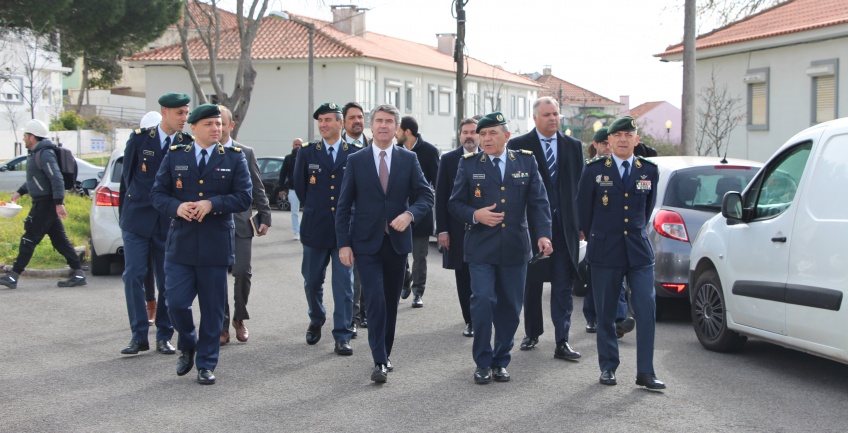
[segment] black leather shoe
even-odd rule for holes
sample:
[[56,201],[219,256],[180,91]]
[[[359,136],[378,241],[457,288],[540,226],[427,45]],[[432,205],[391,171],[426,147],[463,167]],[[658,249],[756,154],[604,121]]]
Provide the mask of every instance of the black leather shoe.
[[198,371],[197,380],[199,384],[204,385],[211,385],[215,384],[216,379],[212,371],[207,369],[200,368]]
[[392,364],[390,359],[387,359],[386,368],[386,369],[388,372],[392,372],[394,369],[393,364]]
[[387,370],[385,365],[380,364],[380,365],[375,366],[371,374],[371,380],[377,383],[387,383]]
[[636,385],[643,386],[649,389],[657,390],[666,388],[666,386],[663,382],[658,380],[655,374],[637,374],[635,383]]
[[401,293],[401,299],[407,299],[410,295],[411,293],[411,289],[407,287],[403,287]]
[[478,384],[487,384],[491,382],[492,378],[491,369],[489,368],[482,368],[478,367],[475,371],[474,376],[474,382]]
[[510,376],[505,367],[495,367],[492,374],[494,381],[499,382],[506,382],[510,381]]
[[310,325],[307,330],[306,335],[306,340],[307,344],[311,345],[315,345],[321,338],[321,330],[323,323],[319,325]]
[[538,337],[532,337],[525,336],[520,346],[520,350],[524,350],[525,351],[533,349],[538,343]]
[[616,330],[617,338],[621,338],[627,333],[631,332],[635,327],[636,323],[634,317],[629,317],[620,321],[616,321]]
[[421,295],[415,295],[412,302],[412,308],[422,308],[424,305],[423,300]]
[[566,340],[561,340],[557,345],[555,350],[554,357],[558,359],[571,360],[576,360],[581,358],[581,354],[573,349]]
[[359,325],[360,328],[368,328],[368,324],[366,316],[364,313],[361,313],[361,315]]
[[353,351],[348,341],[341,340],[335,343],[334,351],[337,355],[348,356],[352,355]]
[[357,338],[358,334],[358,327],[356,323],[354,323],[351,327],[350,329],[352,333],[352,339],[353,339]]
[[590,322],[592,321],[588,322],[585,328],[585,329],[587,333],[596,333],[597,331],[597,326],[595,322]]
[[474,335],[474,333],[473,328],[471,323],[467,323],[469,324],[466,324],[465,328],[462,334],[463,336],[468,337],[473,337]]
[[176,352],[175,348],[174,348],[168,340],[160,340],[158,341],[157,342],[157,351],[164,354],[175,354]]
[[186,351],[180,351],[180,354],[178,358],[177,369],[177,375],[181,376],[185,375],[190,372],[194,365],[195,350],[188,350]]
[[129,355],[132,354],[136,354],[142,351],[149,351],[150,347],[148,342],[140,342],[136,340],[131,340],[129,344],[125,348],[121,350],[121,354]]
[[605,385],[616,385],[617,383],[615,375],[616,374],[612,371],[606,370],[602,372],[602,373],[599,380],[600,384]]

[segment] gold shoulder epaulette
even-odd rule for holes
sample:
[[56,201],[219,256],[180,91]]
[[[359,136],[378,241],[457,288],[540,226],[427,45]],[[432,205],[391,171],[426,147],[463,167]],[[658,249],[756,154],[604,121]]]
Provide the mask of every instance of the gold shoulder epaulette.
[[519,149],[519,152],[526,155],[533,155],[533,152],[529,150],[523,149]]
[[465,159],[473,157],[476,154],[473,152],[469,152],[464,154],[461,156]]
[[636,158],[641,161],[652,165],[655,166],[657,166],[657,164],[649,159],[639,156],[636,157]]
[[189,143],[193,141],[193,136],[187,133],[179,132],[177,135],[176,141],[179,142],[184,142]]
[[231,146],[229,147],[225,147],[228,149],[235,152],[240,153],[242,152],[242,148],[237,146]]
[[588,160],[587,160],[586,164],[588,165],[596,163],[602,161],[607,160],[607,158],[602,156],[598,156],[592,159]]
[[170,146],[170,150],[172,151],[180,149],[186,147],[186,145],[182,144],[177,144]]
[[309,147],[311,143],[309,142],[305,143],[303,143],[302,142],[301,147],[306,148],[304,147]]

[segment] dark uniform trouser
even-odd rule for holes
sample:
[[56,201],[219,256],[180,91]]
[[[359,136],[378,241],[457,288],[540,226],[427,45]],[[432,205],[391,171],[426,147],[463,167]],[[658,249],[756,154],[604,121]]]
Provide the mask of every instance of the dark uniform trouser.
[[149,254],[148,261],[148,271],[146,275],[144,280],[145,296],[146,301],[156,301],[156,286],[154,274],[155,263],[154,262],[154,255],[152,249]]
[[412,255],[413,263],[411,268],[407,263],[405,279],[405,286],[410,287],[413,294],[417,296],[423,296],[425,290],[427,275],[427,257],[429,250],[429,236],[413,236],[413,246]]
[[[237,321],[248,320],[249,316],[246,307],[251,287],[252,267],[251,269],[252,249],[252,238],[246,238],[235,236],[235,260],[231,272],[234,277],[234,287],[233,291],[234,305],[234,312],[232,319]],[[225,329],[229,327],[230,315],[229,303],[227,302],[225,309],[225,313],[223,324]]]
[[55,250],[63,256],[72,270],[81,270],[81,263],[65,232],[64,227],[56,212],[56,206],[51,199],[33,201],[32,207],[24,222],[25,232],[21,238],[18,255],[11,270],[19,274],[23,272],[31,259],[35,249],[46,234],[49,238]]
[[[507,367],[511,359],[510,351],[514,344],[514,336],[519,324],[524,292],[522,283],[526,279],[527,263],[511,265],[500,265],[476,263],[468,263],[471,276],[471,309],[474,338],[472,346],[472,356],[478,368]],[[494,346],[492,346],[492,331],[494,327]]]
[[[165,244],[165,237],[161,234],[158,223],[150,237],[140,235],[124,230],[122,236],[124,251],[125,270],[122,276],[124,287],[129,321],[133,339],[142,342],[148,341],[148,335],[149,325],[146,306],[147,294],[147,284],[146,279],[152,270],[156,275],[156,284],[159,294],[156,311],[155,324],[157,328],[156,341],[171,340],[174,330],[170,320],[164,294],[165,290],[164,256]],[[150,259],[153,255],[153,262],[151,267]]]
[[[568,340],[571,323],[571,315],[573,311],[573,283],[564,234],[555,218],[552,241],[554,252],[550,257],[551,277],[551,318],[554,326],[555,340],[558,344],[561,340]],[[524,298],[524,324],[526,337],[537,338],[544,333],[542,306],[542,282],[529,276],[526,286]]]
[[454,270],[458,296],[462,314],[465,323],[467,324],[471,323],[470,303],[471,293],[471,280],[469,268],[467,263],[463,262],[461,268]]

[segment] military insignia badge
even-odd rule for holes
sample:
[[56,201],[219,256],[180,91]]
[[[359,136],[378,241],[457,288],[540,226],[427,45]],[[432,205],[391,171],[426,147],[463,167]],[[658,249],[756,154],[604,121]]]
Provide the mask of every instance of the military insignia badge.
[[316,145],[316,149],[318,150],[322,150],[322,147],[320,142]]
[[176,182],[176,188],[181,189],[182,189],[183,186],[181,178],[178,178]]
[[309,183],[315,185],[317,181],[315,175],[312,175],[309,180]]
[[637,159],[635,161],[635,165],[637,168],[641,168],[642,166],[641,162]]
[[605,207],[606,206],[609,204],[609,199],[607,195],[605,193],[602,198],[602,203]]
[[497,115],[497,120],[500,122],[504,121],[504,119],[502,115],[500,114]]
[[597,175],[595,181],[596,179],[596,183],[600,184],[601,182],[602,175]]
[[642,190],[649,191],[652,189],[651,180],[640,180],[637,182],[636,189],[638,190]]
[[344,151],[347,151],[348,149],[348,143],[343,141],[343,145],[342,147]]
[[478,184],[478,186],[475,190],[474,194],[475,198],[480,198],[481,196],[481,191]]
[[147,170],[146,163],[142,163],[141,170],[142,168],[142,172],[146,172]]
[[152,139],[153,138],[156,136],[156,129],[158,128],[151,128],[149,135]]
[[633,128],[637,128],[637,125],[635,119],[634,119],[632,120],[631,121],[631,125]]
[[330,102],[329,107],[331,110],[335,110],[336,108],[336,104],[332,103],[331,104]]
[[604,163],[605,167],[611,167],[612,165],[612,160],[611,158],[607,158],[606,162]]

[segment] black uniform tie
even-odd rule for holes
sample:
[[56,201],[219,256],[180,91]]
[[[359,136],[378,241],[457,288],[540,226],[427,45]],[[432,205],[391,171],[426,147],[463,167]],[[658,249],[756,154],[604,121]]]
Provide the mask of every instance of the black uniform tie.
[[202,175],[204,170],[206,166],[206,162],[207,150],[202,148],[201,153],[201,159],[198,165],[198,168],[201,175]]
[[629,161],[624,161],[623,160],[622,165],[624,168],[624,172],[622,176],[622,180],[626,190],[627,190],[630,173],[630,165]]

